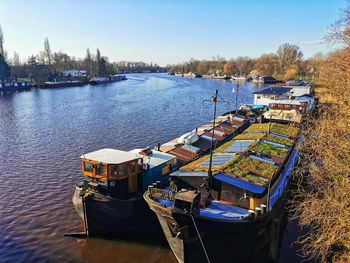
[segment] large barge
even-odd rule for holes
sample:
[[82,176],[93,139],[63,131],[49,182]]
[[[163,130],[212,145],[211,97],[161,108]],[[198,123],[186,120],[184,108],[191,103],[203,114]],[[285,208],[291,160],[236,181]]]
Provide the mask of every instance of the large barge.
[[[275,122],[253,124],[241,134],[214,151],[211,155],[207,155],[184,166],[177,172],[170,174],[171,181],[170,185],[162,186],[151,185],[145,193],[144,197],[152,211],[156,214],[170,247],[178,262],[247,262],[251,256],[262,251],[267,251],[267,257],[276,258],[276,245],[280,220],[283,214],[284,200],[291,173],[296,163],[298,155],[297,145],[300,139],[300,131],[297,123],[282,124]],[[194,180],[190,178],[200,178]]]

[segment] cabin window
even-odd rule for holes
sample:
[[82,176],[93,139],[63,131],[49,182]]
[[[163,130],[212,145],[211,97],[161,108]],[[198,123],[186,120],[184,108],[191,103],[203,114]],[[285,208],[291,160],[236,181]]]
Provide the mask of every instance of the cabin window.
[[130,164],[130,173],[135,173],[136,171],[136,163],[134,162]]
[[128,172],[127,174],[127,166],[124,162],[124,164],[120,164],[119,167],[119,176],[122,177],[127,176]]
[[96,175],[101,176],[106,176],[106,169],[104,165],[101,165],[97,164],[96,167]]
[[93,164],[89,162],[84,162],[84,171],[86,172],[93,173]]
[[118,173],[117,166],[109,166],[109,175],[112,177],[117,177],[118,175]]
[[257,99],[260,99],[261,97],[262,96],[257,96]]

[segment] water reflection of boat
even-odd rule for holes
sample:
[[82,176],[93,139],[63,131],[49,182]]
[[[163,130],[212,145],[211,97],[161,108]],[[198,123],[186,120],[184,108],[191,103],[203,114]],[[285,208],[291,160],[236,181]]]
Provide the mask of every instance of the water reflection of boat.
[[[170,187],[162,188],[150,186],[144,197],[150,207],[156,214],[169,244],[174,254],[179,262],[219,262],[246,261],[250,256],[265,250],[270,256],[275,258],[277,253],[279,224],[283,211],[284,199],[291,172],[296,163],[298,151],[295,147],[299,140],[299,128],[286,124],[272,123],[252,124],[243,134],[237,136],[231,141],[217,149],[212,156],[205,156],[183,167],[171,177]],[[186,180],[189,174],[200,175],[209,170],[207,188],[198,188]]]

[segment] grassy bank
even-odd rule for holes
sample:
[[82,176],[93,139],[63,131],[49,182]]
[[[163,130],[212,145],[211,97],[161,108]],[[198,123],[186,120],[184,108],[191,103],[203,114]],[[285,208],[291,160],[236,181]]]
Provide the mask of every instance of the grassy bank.
[[301,226],[308,229],[307,235],[301,237],[299,241],[302,245],[302,252],[304,256],[318,259],[322,262],[350,262],[350,107],[350,48],[346,48],[331,55],[321,66],[319,78],[317,82],[318,87],[316,93],[320,101],[318,114],[309,117],[304,131],[305,137],[301,152],[301,165],[297,174],[301,182],[294,194],[296,201],[292,204],[295,218],[297,218]]

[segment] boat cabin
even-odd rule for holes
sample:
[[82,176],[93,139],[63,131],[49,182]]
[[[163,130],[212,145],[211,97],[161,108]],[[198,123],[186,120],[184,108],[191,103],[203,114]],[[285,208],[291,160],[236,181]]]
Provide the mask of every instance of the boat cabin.
[[82,166],[82,172],[86,179],[85,182],[103,193],[118,197],[122,197],[134,194],[138,191],[138,178],[143,169],[143,160],[139,155],[129,152],[107,148],[85,154],[81,156]]

